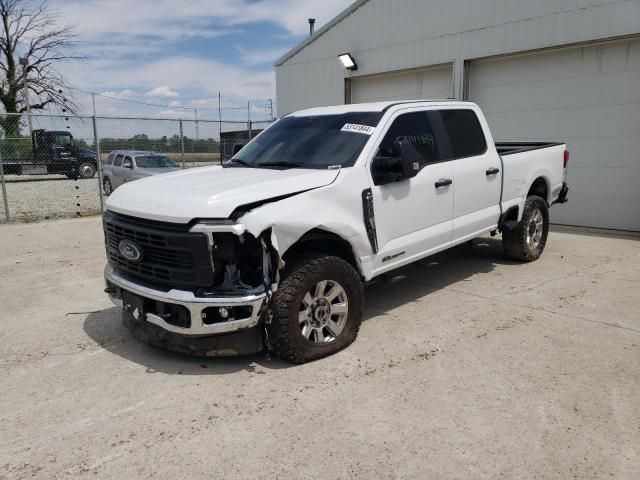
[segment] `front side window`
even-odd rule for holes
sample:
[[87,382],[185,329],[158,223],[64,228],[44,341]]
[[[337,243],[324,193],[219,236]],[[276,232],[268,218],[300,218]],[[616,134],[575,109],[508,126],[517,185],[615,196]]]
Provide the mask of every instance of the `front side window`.
[[400,139],[406,139],[415,147],[420,159],[420,167],[430,163],[481,155],[486,151],[487,147],[483,130],[474,111],[458,109],[432,110],[403,114],[396,118],[381,143],[378,154],[382,156],[392,156],[398,153],[393,151],[393,142]]
[[321,169],[352,166],[355,162],[382,117],[383,112],[353,112],[342,114],[293,117],[285,117],[259,135],[233,156],[227,166],[272,167],[283,167],[314,168]]
[[123,167],[128,168],[132,168],[133,165],[131,157],[127,156],[126,158],[125,156],[123,163]]
[[443,147],[440,143],[437,133],[437,127],[427,113],[423,111],[403,114],[396,118],[382,140],[378,152],[378,156],[393,156],[397,154],[394,150],[394,142],[400,140],[408,140],[415,148],[418,155],[420,166],[439,161],[443,153]]

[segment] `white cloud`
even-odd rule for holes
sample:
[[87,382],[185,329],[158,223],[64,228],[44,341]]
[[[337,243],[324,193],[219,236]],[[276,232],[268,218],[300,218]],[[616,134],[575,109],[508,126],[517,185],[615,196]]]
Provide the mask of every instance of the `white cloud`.
[[152,89],[152,90],[148,91],[144,94],[146,97],[167,98],[174,98],[179,96],[178,92],[172,90],[168,85],[162,85],[164,86],[159,86]]
[[[50,5],[57,10],[63,22],[75,26],[80,38],[75,53],[89,57],[86,62],[67,62],[61,71],[71,86],[90,91],[102,91],[110,97],[166,105],[164,115],[185,114],[187,108],[198,108],[202,118],[217,118],[218,92],[222,95],[223,117],[246,115],[245,111],[230,108],[246,105],[247,100],[262,101],[275,96],[275,82],[272,63],[288,49],[270,48],[270,42],[258,43],[256,49],[238,48],[239,56],[236,66],[207,57],[197,57],[193,51],[180,56],[171,54],[161,57],[178,41],[189,39],[207,39],[250,29],[255,22],[266,22],[280,26],[287,34],[272,36],[271,42],[277,45],[286,42],[292,47],[297,39],[291,37],[305,35],[308,31],[307,18],[316,17],[318,28],[349,5],[352,0],[263,0],[258,2],[248,0],[156,0],[50,0]],[[159,114],[159,108],[96,97],[96,107],[100,115]],[[92,108],[90,96],[75,92],[74,96],[81,112],[90,112]],[[182,102],[177,102],[178,92]]]
[[127,36],[153,36],[173,41],[179,38],[210,38],[228,33],[236,27],[258,22],[271,22],[279,25],[290,33],[296,35],[305,34],[308,30],[307,18],[312,17],[316,18],[318,27],[327,22],[350,4],[352,0],[271,0],[256,2],[245,0],[183,0],[177,4],[174,0],[111,0],[107,2],[99,0],[55,0],[50,3],[60,12],[63,18],[70,19],[70,23],[77,24],[86,38],[110,34],[116,42]]
[[133,91],[129,89],[123,89],[125,90],[117,91],[106,91],[99,93],[104,96],[116,98],[121,99],[131,98],[137,96],[136,92]]

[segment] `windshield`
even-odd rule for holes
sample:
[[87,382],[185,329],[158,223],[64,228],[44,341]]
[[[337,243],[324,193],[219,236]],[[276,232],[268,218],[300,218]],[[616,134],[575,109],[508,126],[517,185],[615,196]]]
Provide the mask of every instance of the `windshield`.
[[72,145],[72,138],[70,135],[66,135],[62,134],[63,135],[57,135],[55,138],[54,143],[59,146],[65,146]]
[[136,156],[136,163],[137,167],[142,168],[172,168],[176,166],[169,158],[165,156],[153,155],[147,155],[143,156]]
[[311,168],[335,168],[352,166],[356,160],[382,116],[383,112],[352,112],[344,114],[296,117],[292,116],[283,118],[266,130],[240,150],[230,161],[231,165],[237,164],[251,167],[272,166]]

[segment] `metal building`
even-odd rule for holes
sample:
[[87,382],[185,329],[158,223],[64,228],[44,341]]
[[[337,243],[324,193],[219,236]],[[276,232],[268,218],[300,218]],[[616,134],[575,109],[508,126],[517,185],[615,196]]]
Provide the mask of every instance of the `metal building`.
[[[571,151],[569,204],[552,209],[552,222],[563,224],[640,231],[640,0],[358,0],[342,13],[276,62],[277,104],[279,116],[304,107],[391,99],[450,98],[467,99],[478,103],[484,110],[496,140],[565,140]],[[346,69],[337,57],[348,52],[358,65],[356,70]]]

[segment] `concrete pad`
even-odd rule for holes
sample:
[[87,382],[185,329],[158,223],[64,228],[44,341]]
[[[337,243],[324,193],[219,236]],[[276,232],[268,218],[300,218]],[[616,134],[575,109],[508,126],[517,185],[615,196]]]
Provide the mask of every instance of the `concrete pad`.
[[100,218],[0,226],[0,385],[0,478],[293,478],[620,478],[635,478],[640,467],[640,247],[638,238],[614,238],[552,232],[542,259],[527,265],[513,262],[503,256],[499,238],[484,238],[387,275],[367,286],[366,319],[355,344],[335,356],[302,366],[291,366],[263,355],[232,359],[193,359],[137,343],[121,325],[119,312],[103,294],[102,270],[105,260]]

